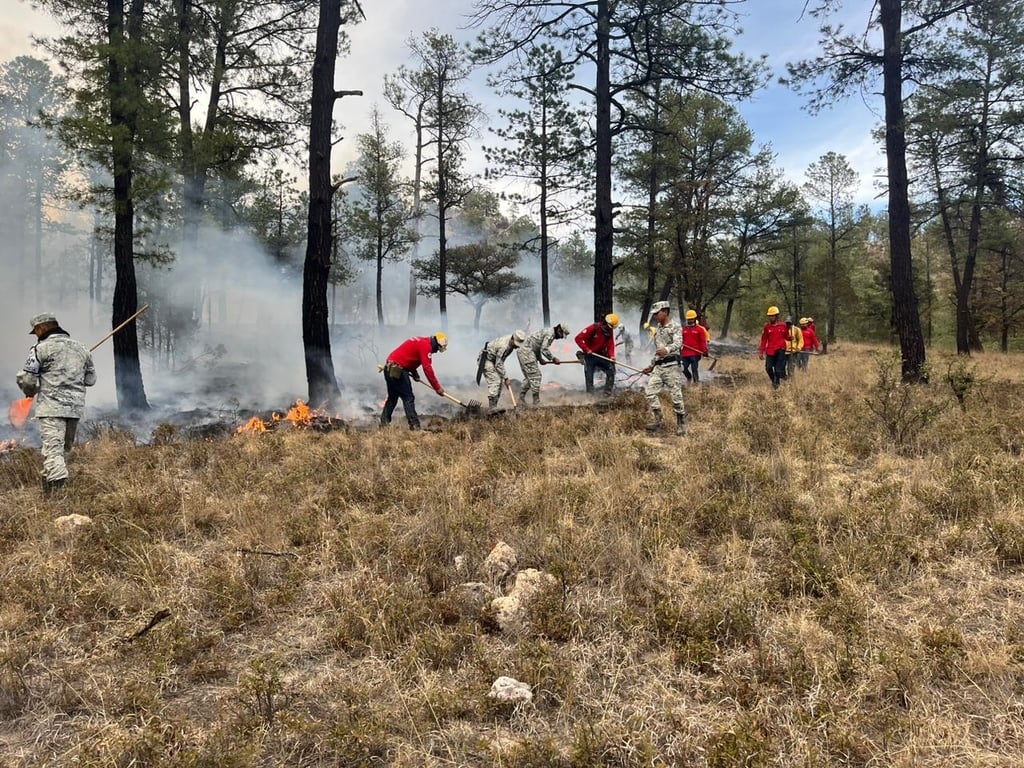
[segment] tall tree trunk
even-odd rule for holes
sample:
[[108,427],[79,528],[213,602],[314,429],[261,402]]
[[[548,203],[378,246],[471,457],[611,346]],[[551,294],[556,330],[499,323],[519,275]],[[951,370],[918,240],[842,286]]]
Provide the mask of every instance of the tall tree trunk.
[[422,227],[422,213],[421,203],[423,152],[423,130],[422,119],[423,107],[422,102],[418,107],[415,125],[416,138],[413,195],[413,208],[415,220],[416,237],[410,256],[410,265],[407,324],[412,325],[416,323],[417,301],[417,290],[415,270],[412,265],[419,255],[419,245]]
[[384,323],[382,292],[384,248],[382,233],[383,222],[381,213],[378,210],[377,219],[376,267],[376,306],[378,325],[383,327]]
[[327,292],[331,262],[332,229],[331,220],[333,190],[331,178],[332,111],[337,95],[333,89],[341,18],[341,0],[320,0],[316,47],[313,64],[310,132],[308,233],[303,275],[302,328],[309,402],[317,405],[326,404],[333,406],[341,396],[333,367],[328,319]]
[[[126,19],[124,0],[107,0],[108,16],[107,23],[110,48],[108,63],[114,199],[114,250],[115,282],[111,320],[113,328],[129,318],[139,309],[133,248],[134,234],[133,173],[134,148],[137,132],[137,112],[143,97],[139,83],[136,60],[138,53],[134,48],[141,43],[142,25],[145,9],[145,0],[131,0]],[[136,324],[132,323],[113,337],[115,384],[119,409],[129,410],[149,409],[141,372]]]
[[547,96],[545,94],[541,109],[541,133],[543,144],[539,177],[540,185],[540,253],[542,315],[544,327],[549,327],[551,323],[550,303],[549,298],[548,243],[548,154]]
[[595,146],[595,223],[594,290],[593,304],[595,321],[613,310],[613,220],[611,172],[612,146],[610,64],[610,0],[598,0],[597,4],[595,112],[596,141]]
[[[657,199],[660,184],[657,159],[660,151],[657,131],[651,131],[650,162],[647,183],[647,191],[648,195],[646,220],[646,267],[647,277],[641,309],[640,326],[639,330],[643,331],[643,324],[647,321],[650,308],[653,304],[656,285],[656,268],[657,262],[655,246],[657,235],[657,219],[656,215]],[[654,112],[651,118],[651,125],[660,125],[660,106],[661,80],[657,79],[654,83],[653,103]]]
[[887,155],[890,256],[895,329],[900,341],[902,364],[902,380],[907,383],[919,382],[926,378],[925,363],[925,349],[918,311],[918,302],[913,283],[913,274],[904,110],[902,98],[902,0],[879,0],[879,16],[883,34],[883,89],[885,109],[885,142]]
[[437,167],[438,179],[437,190],[439,277],[439,311],[442,330],[448,331],[447,306],[447,252],[446,219],[448,207],[448,175],[445,166],[445,150],[444,139],[446,128],[444,117],[444,84],[439,82],[436,95],[437,121]]
[[41,303],[41,287],[43,283],[42,247],[43,235],[43,207],[42,200],[43,174],[41,169],[35,185],[33,196],[33,210],[34,238],[33,247],[35,259],[35,267],[36,271],[35,278],[37,304]]

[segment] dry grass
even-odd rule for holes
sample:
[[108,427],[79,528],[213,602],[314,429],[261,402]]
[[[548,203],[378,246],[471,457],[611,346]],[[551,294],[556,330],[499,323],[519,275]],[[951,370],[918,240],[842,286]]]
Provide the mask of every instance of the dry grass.
[[[610,410],[550,407],[513,418],[451,422],[431,434],[355,429],[324,434],[284,429],[258,436],[182,442],[169,429],[152,445],[136,445],[130,435],[108,431],[75,450],[73,488],[64,499],[44,499],[37,486],[38,456],[26,448],[0,458],[0,591],[0,762],[5,766],[501,766],[512,768],[611,766],[1017,766],[1024,751],[1024,466],[1024,390],[1020,357],[935,362],[931,386],[906,390],[890,381],[892,361],[870,349],[846,346],[837,354],[813,359],[810,372],[774,395],[756,359],[723,358],[718,384],[688,391],[689,437],[647,437],[643,398],[625,393]],[[459,584],[482,579],[481,563],[499,539],[516,549],[520,565],[551,573],[558,583],[532,600],[526,629],[502,634],[488,608],[464,598]],[[497,676],[510,675],[533,686],[534,701],[513,706],[486,697]],[[62,535],[51,520],[72,512],[92,517],[92,526]],[[134,639],[160,609],[171,615]]]

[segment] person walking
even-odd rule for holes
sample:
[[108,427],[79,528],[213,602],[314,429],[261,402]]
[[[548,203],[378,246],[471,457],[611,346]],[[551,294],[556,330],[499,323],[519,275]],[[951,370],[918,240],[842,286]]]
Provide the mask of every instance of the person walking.
[[86,388],[96,384],[96,373],[91,354],[85,346],[70,337],[69,333],[61,327],[53,313],[41,313],[30,319],[31,332],[38,340],[32,348],[23,368],[16,376],[17,385],[26,396],[35,398],[35,412],[39,427],[43,465],[43,491],[48,494],[65,486],[69,476],[66,457],[73,445],[78,425],[84,411]]
[[422,366],[428,382],[439,396],[444,396],[445,390],[440,384],[435,374],[432,363],[432,354],[443,353],[448,347],[448,336],[441,331],[432,336],[424,337],[413,337],[403,342],[388,355],[383,371],[387,390],[387,395],[380,418],[381,427],[390,425],[393,413],[399,399],[401,399],[410,430],[419,430],[421,426],[415,407],[415,397],[412,386],[412,381],[421,381],[417,369]]
[[558,324],[551,328],[541,328],[526,336],[523,344],[516,349],[517,354],[524,378],[520,393],[520,398],[524,403],[528,393],[533,392],[532,405],[538,405],[540,400],[540,391],[542,380],[540,365],[547,364],[560,364],[560,360],[551,353],[550,347],[553,341],[566,338],[570,332],[565,324]]
[[619,325],[616,334],[616,343],[617,347],[621,348],[622,354],[627,363],[632,363],[632,354],[634,347],[634,342],[633,337],[626,328],[625,326]]
[[619,324],[619,316],[614,313],[609,313],[600,321],[587,326],[576,335],[575,340],[583,355],[586,393],[594,393],[594,372],[600,370],[605,375],[603,390],[604,395],[610,395],[613,389],[615,376],[615,347],[614,330]]
[[778,388],[783,380],[787,377],[786,368],[787,329],[785,323],[779,321],[779,309],[775,306],[770,306],[767,311],[767,320],[763,329],[759,347],[759,359],[765,361],[765,368],[774,388]]
[[787,376],[793,376],[799,363],[799,356],[804,344],[802,333],[800,328],[793,321],[792,317],[787,316],[785,323],[787,328],[786,337],[786,364]]
[[669,391],[676,417],[676,435],[686,435],[686,414],[682,391],[682,374],[680,366],[680,353],[683,337],[680,325],[670,319],[670,306],[668,302],[663,301],[654,303],[651,310],[655,322],[651,324],[656,330],[654,338],[656,348],[652,362],[644,369],[644,373],[649,374],[645,392],[653,417],[653,422],[645,426],[647,430],[653,432],[660,431],[664,425],[659,394],[664,388]]
[[804,370],[808,369],[809,359],[812,352],[816,353],[820,351],[821,345],[816,335],[812,317],[800,318],[799,323],[802,334],[803,344],[803,348],[799,354],[799,367]]
[[512,353],[526,341],[525,331],[517,330],[512,334],[501,336],[486,343],[478,358],[477,384],[482,377],[486,380],[488,392],[488,404],[490,409],[495,409],[501,396],[502,386],[510,387],[510,382],[505,371],[505,362]]
[[708,353],[708,334],[706,329],[697,322],[697,312],[691,309],[687,311],[685,317],[686,323],[682,328],[682,344],[681,348],[682,372],[686,379],[695,384],[699,384],[699,366],[701,358]]

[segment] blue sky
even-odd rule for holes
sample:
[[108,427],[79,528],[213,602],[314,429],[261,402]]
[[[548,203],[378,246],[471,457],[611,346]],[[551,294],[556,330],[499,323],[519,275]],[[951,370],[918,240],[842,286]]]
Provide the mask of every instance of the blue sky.
[[[803,108],[804,98],[777,84],[774,78],[771,85],[739,108],[760,144],[770,143],[778,157],[777,163],[791,180],[802,183],[807,166],[829,150],[844,154],[862,177],[856,200],[877,206],[878,185],[875,177],[885,161],[870,133],[878,123],[879,96],[853,97],[818,115],[809,115]],[[348,137],[367,129],[368,112],[375,101],[388,113],[380,94],[384,77],[406,62],[406,41],[433,26],[465,40],[475,37],[476,31],[462,29],[474,0],[376,0],[362,3],[369,18],[351,30],[351,55],[339,63],[338,85],[342,88],[362,88],[366,96],[343,100],[336,114]],[[801,18],[803,0],[748,0],[734,6],[741,12],[744,34],[734,42],[734,47],[751,55],[766,54],[776,77],[784,71],[786,62],[812,55],[817,47],[817,23],[809,17]],[[57,30],[47,18],[22,0],[0,0],[0,60],[33,53],[29,35],[51,34]],[[851,1],[848,18],[853,26],[865,26],[869,9]],[[355,142],[346,140],[337,147],[336,166],[340,169],[351,158]],[[408,145],[408,125],[397,115],[392,122],[395,137]],[[485,129],[481,143],[491,138]]]

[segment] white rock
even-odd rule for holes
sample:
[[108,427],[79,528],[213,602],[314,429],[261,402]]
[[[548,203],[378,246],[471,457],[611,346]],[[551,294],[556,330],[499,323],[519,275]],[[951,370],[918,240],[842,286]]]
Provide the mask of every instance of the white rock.
[[525,628],[526,622],[526,606],[529,600],[542,590],[558,584],[557,579],[553,576],[535,569],[527,569],[517,574],[514,587],[507,595],[493,599],[490,605],[495,615],[495,619],[503,632],[513,632]]
[[485,559],[482,565],[483,575],[491,584],[499,585],[512,574],[517,565],[517,556],[515,550],[509,545],[503,541],[499,541]]
[[54,527],[60,532],[65,534],[71,532],[80,527],[91,525],[93,521],[90,517],[80,514],[74,513],[54,518],[53,523]]
[[524,702],[528,702],[532,700],[533,696],[531,686],[528,684],[507,676],[500,676],[493,683],[487,696],[501,701]]

